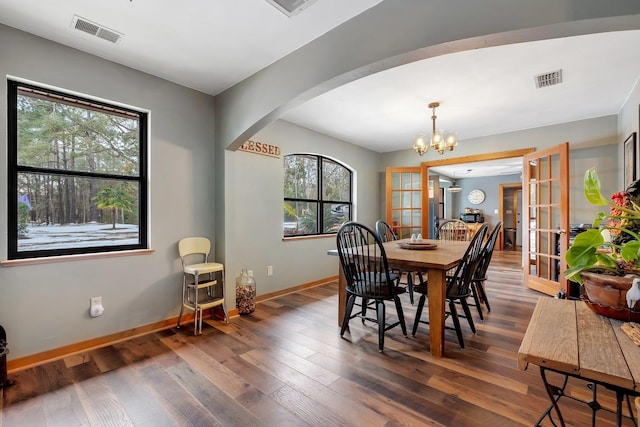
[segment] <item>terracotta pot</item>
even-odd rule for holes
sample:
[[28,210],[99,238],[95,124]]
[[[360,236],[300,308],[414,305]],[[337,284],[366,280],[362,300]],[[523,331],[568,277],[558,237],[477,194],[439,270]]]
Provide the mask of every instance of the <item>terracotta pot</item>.
[[632,310],[627,307],[626,300],[626,293],[630,288],[635,277],[621,277],[582,271],[581,275],[586,296],[585,301],[593,311],[604,316],[627,321],[637,321],[636,319],[640,318],[640,301],[636,303]]

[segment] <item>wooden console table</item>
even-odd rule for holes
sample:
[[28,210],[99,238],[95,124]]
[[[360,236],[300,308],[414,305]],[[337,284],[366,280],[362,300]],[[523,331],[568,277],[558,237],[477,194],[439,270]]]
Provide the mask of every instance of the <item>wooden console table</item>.
[[[601,316],[590,310],[584,302],[541,297],[538,301],[518,352],[518,367],[524,371],[530,363],[540,367],[541,376],[552,404],[538,421],[537,425],[547,416],[552,417],[551,412],[555,411],[562,426],[565,425],[557,402],[564,394],[564,388],[569,377],[579,378],[593,384],[593,401],[587,402],[593,411],[592,422],[595,423],[596,410],[602,409],[597,402],[595,388],[600,385],[612,390],[616,393],[616,425],[620,427],[622,418],[622,403],[626,395],[628,409],[635,425],[637,426],[628,396],[640,394],[640,347],[633,343],[619,327],[623,322]],[[564,375],[564,384],[559,387],[550,384],[546,377],[547,369]]]

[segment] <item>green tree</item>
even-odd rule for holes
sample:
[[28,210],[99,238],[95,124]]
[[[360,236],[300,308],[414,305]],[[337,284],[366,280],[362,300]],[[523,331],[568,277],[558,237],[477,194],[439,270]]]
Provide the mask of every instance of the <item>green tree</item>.
[[18,238],[25,238],[28,232],[29,208],[27,204],[23,202],[18,202]]
[[116,228],[117,209],[120,209],[124,211],[131,211],[132,203],[126,191],[119,188],[105,188],[98,192],[94,199],[97,204],[97,208],[101,210],[106,210],[110,211],[112,222],[112,229]]

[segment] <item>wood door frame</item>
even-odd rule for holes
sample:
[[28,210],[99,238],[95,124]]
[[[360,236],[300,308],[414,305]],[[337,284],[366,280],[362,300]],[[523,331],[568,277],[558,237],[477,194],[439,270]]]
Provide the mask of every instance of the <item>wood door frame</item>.
[[[516,209],[519,208],[516,201],[515,192],[518,190],[522,191],[522,182],[518,182],[516,183],[510,183],[500,184],[499,187],[498,197],[499,205],[498,212],[499,210],[499,220],[504,223],[504,189],[512,189],[514,192],[514,204],[516,204]],[[504,250],[504,240],[503,235],[505,227],[504,228],[504,224],[500,232],[498,238],[496,249],[500,250]],[[514,213],[517,215],[517,212]]]
[[[468,163],[484,161],[523,157],[525,155],[535,151],[535,148],[524,148],[521,149],[473,155],[440,159],[421,162],[420,166],[423,179],[423,182],[428,182],[429,172],[429,168],[432,167],[452,165],[463,163]],[[428,195],[423,192],[422,195],[422,230],[428,229],[428,219],[430,214],[429,209],[429,202]]]

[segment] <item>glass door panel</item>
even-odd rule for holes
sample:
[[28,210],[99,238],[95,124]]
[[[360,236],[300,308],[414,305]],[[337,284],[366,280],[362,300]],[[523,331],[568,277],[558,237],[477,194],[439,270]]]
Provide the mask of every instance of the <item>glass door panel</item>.
[[408,167],[406,168],[387,168],[386,173],[386,180],[387,184],[386,193],[387,206],[386,207],[386,220],[392,227],[398,238],[408,238],[413,234],[421,234],[422,206],[422,188],[420,167]]

